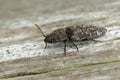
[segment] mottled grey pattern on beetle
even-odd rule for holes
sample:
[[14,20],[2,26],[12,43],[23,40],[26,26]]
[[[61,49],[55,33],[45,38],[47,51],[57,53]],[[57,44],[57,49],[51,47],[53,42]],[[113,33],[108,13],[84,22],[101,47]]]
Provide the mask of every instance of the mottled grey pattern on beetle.
[[69,41],[69,39],[66,33],[65,29],[58,29],[52,32],[52,33],[47,35],[44,40],[45,42],[52,43],[60,42]]
[[93,26],[94,25],[80,25],[78,26],[71,26],[66,28],[66,33],[68,34],[69,40],[76,41],[88,40],[92,40],[101,36],[105,34],[107,31],[105,28]]
[[85,24],[83,25],[71,26],[64,28],[62,28],[58,29],[47,35],[44,35],[44,34],[40,27],[36,24],[35,24],[36,26],[45,38],[44,41],[46,45],[45,44],[45,48],[47,47],[47,43],[51,43],[64,42],[64,56],[66,56],[66,42],[69,41],[75,46],[78,52],[79,52],[79,50],[77,46],[74,42],[77,41],[91,40],[95,40],[94,39],[104,35],[107,31],[105,28],[95,26],[91,25],[87,25]]

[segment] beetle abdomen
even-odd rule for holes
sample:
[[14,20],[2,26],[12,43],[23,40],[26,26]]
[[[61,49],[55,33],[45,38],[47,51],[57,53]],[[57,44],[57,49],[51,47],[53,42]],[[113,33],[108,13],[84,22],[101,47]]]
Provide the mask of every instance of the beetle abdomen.
[[94,26],[90,25],[82,25],[78,26],[74,26],[68,27],[67,26],[66,31],[68,35],[70,40],[75,41],[79,41],[93,39],[101,36],[105,34],[107,30],[104,28]]

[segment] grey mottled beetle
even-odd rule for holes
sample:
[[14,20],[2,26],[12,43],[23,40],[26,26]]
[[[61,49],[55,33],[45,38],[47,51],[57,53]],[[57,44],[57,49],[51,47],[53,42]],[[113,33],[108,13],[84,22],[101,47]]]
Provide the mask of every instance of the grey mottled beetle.
[[107,30],[104,28],[98,27],[91,25],[85,25],[71,26],[64,28],[62,28],[58,29],[47,35],[46,34],[45,36],[43,32],[37,24],[35,24],[36,26],[45,38],[44,41],[46,45],[45,44],[45,49],[47,47],[47,43],[51,43],[64,42],[64,56],[66,56],[66,42],[69,41],[75,46],[78,52],[79,52],[78,48],[76,44],[74,44],[74,42],[88,40],[94,40],[94,39],[99,37],[105,34]]

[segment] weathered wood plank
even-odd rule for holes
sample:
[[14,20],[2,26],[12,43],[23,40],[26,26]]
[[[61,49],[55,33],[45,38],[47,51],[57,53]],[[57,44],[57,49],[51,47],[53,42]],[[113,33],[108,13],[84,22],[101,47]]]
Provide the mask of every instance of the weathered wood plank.
[[[0,76],[0,80],[120,80],[120,24],[120,0],[74,0],[76,1],[70,0],[29,0],[29,3],[24,0],[12,0],[8,1],[4,0],[5,1],[0,1],[0,18],[1,16],[0,25]],[[101,42],[88,41],[80,42],[76,43],[78,47],[80,52],[77,53],[75,48],[69,42],[67,45],[67,55],[65,58],[63,55],[63,44],[61,43],[53,44],[49,44],[47,48],[44,51],[44,46],[43,39],[42,35],[39,34],[34,26],[35,22],[39,24],[43,30],[45,34],[48,34],[54,30],[62,27],[63,28],[70,25],[90,24],[106,28],[108,30],[106,34],[102,37],[97,39],[103,41]]]

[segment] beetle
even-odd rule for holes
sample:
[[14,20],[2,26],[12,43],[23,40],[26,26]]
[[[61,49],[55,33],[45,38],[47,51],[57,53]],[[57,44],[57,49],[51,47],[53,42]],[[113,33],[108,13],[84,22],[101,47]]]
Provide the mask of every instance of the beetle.
[[74,42],[82,41],[87,40],[94,40],[94,39],[99,37],[105,34],[107,30],[104,28],[98,27],[91,25],[81,25],[73,26],[69,26],[65,28],[62,28],[55,30],[51,33],[47,35],[44,34],[40,27],[36,24],[35,25],[45,38],[44,40],[45,44],[45,48],[47,47],[47,43],[51,43],[64,42],[64,56],[66,56],[66,42],[68,41],[72,43],[76,48],[79,53],[79,50],[77,46]]

